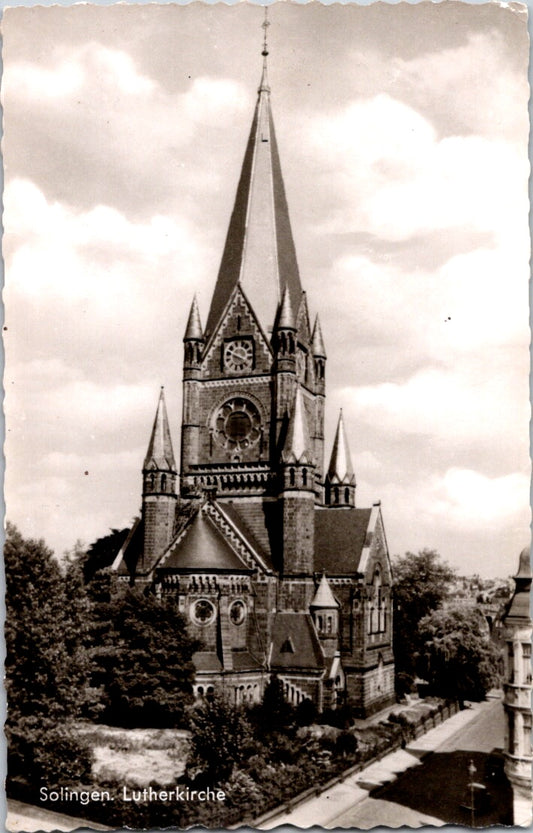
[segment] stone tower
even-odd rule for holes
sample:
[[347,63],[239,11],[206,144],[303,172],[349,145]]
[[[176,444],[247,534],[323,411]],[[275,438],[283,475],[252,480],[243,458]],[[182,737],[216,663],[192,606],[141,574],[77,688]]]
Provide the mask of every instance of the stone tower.
[[532,819],[531,797],[532,783],[532,761],[531,738],[532,717],[531,708],[532,677],[531,658],[531,641],[533,629],[530,613],[530,599],[532,576],[529,547],[521,552],[518,572],[514,579],[515,583],[515,590],[503,619],[503,637],[507,645],[506,676],[504,687],[504,707],[506,718],[505,763],[505,771],[513,789],[513,825],[530,826]]
[[161,388],[157,409],[147,453],[143,465],[143,480],[142,507],[144,522],[144,539],[142,573],[149,570],[171,541],[174,531],[177,497],[176,488],[177,470],[172,445],[163,388]]

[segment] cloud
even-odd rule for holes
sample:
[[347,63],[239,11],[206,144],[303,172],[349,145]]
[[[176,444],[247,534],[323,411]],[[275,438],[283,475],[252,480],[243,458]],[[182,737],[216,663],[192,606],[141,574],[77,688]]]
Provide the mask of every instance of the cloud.
[[[92,205],[102,203],[130,213],[152,211],[165,200],[194,214],[197,206],[189,196],[194,188],[214,193],[220,181],[217,151],[226,141],[218,135],[221,121],[229,123],[250,104],[249,94],[241,84],[231,79],[203,74],[189,80],[186,91],[168,92],[155,80],[140,72],[128,52],[92,42],[76,47],[61,45],[53,58],[46,50],[43,57],[6,64],[2,89],[4,108],[10,112],[4,139],[4,153],[9,177],[21,173],[39,185],[53,199],[72,204]],[[191,166],[187,163],[192,146],[204,153],[204,166]],[[30,122],[33,130],[23,129]]]
[[466,227],[476,231],[496,231],[500,236],[524,224],[527,213],[527,185],[528,163],[524,144],[519,148],[512,142],[478,136],[451,136],[439,138],[434,127],[420,112],[385,93],[372,97],[353,100],[341,109],[314,118],[308,126],[306,138],[314,151],[315,165],[320,177],[319,191],[336,195],[336,207],[319,226],[322,231],[341,232],[358,230],[397,241],[439,229]]
[[428,367],[418,372],[403,383],[386,382],[377,385],[343,389],[341,394],[358,420],[380,425],[382,432],[394,431],[404,436],[407,442],[410,435],[463,444],[489,443],[493,438],[511,431],[525,435],[529,419],[529,407],[525,395],[525,382],[517,391],[502,378],[494,378],[491,367],[483,373],[481,367],[463,366],[457,370]]

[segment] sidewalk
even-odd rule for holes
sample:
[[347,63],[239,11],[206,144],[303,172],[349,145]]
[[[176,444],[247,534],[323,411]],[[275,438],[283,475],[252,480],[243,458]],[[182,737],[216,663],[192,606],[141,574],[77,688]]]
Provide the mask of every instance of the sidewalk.
[[[304,828],[317,827],[326,827],[330,821],[368,797],[370,790],[395,780],[399,774],[412,767],[420,765],[421,759],[437,748],[449,738],[464,728],[479,716],[480,712],[492,705],[489,700],[459,712],[438,726],[410,743],[405,750],[396,750],[363,770],[347,778],[345,782],[337,784],[317,797],[310,799],[290,812],[285,811],[258,826],[258,829],[266,830],[288,825]],[[427,817],[426,824],[442,825],[441,821]]]
[[10,833],[36,833],[36,831],[44,831],[48,833],[52,831],[71,831],[80,829],[101,830],[109,830],[116,829],[75,817],[55,812],[8,798],[7,805],[6,831]]

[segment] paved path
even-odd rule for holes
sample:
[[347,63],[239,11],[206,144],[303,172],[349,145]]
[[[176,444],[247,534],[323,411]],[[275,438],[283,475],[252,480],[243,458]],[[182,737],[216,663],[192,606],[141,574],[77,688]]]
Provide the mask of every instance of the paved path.
[[345,782],[334,786],[316,798],[312,798],[289,813],[283,813],[261,825],[260,829],[271,829],[285,825],[307,828],[315,826],[327,828],[340,827],[352,827],[367,829],[379,826],[397,827],[405,825],[418,827],[424,824],[442,827],[446,822],[392,802],[369,798],[369,790],[393,781],[402,773],[414,767],[420,766],[422,758],[453,738],[464,734],[468,726],[486,713],[501,709],[501,701],[490,700],[484,703],[474,704],[472,708],[461,711],[408,745],[406,749],[393,752],[360,772],[348,777]]

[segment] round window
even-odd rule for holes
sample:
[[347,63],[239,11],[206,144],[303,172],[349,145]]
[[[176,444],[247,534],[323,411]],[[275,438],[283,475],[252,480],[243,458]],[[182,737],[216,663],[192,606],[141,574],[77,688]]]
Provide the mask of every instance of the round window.
[[213,604],[209,601],[205,599],[197,600],[192,607],[192,617],[195,622],[200,625],[206,625],[213,621],[216,612]]
[[233,602],[230,608],[230,618],[233,624],[238,625],[243,624],[246,614],[246,608],[244,602],[240,600],[236,600],[238,601]]

